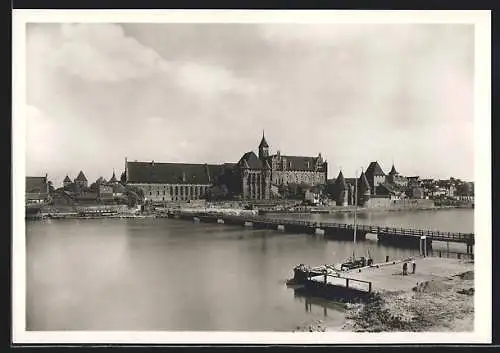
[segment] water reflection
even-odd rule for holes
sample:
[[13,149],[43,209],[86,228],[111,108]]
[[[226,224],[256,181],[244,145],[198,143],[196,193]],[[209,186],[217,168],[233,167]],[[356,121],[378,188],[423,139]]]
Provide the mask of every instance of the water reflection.
[[340,302],[330,300],[326,300],[322,298],[311,296],[304,294],[300,288],[294,288],[294,297],[298,302],[303,303],[306,313],[311,313],[313,310],[313,308],[319,312],[321,312],[323,317],[327,317],[330,315],[338,315],[338,313],[345,313],[345,304]]
[[[315,265],[337,263],[352,254],[353,246],[351,241],[328,240],[321,236],[287,233],[270,230],[243,229],[237,226],[198,223],[167,219],[118,219],[114,220],[66,220],[46,222],[27,222],[26,305],[28,330],[220,330],[231,331],[244,330],[291,331],[301,322],[326,315],[331,319],[343,321],[342,310],[334,304],[314,298],[300,298],[282,282],[293,275],[293,267],[300,263]],[[419,250],[380,245],[373,239],[357,243],[357,251],[361,254],[370,252],[375,261],[417,255]],[[432,252],[439,251],[437,243]],[[450,243],[450,252],[456,251]],[[445,219],[455,219],[448,214]]]

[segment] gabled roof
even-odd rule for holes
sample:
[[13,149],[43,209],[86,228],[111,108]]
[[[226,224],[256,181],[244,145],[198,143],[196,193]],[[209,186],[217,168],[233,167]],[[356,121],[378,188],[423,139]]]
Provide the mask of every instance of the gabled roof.
[[373,163],[372,161],[366,170],[365,174],[367,174],[373,176],[385,176],[385,174],[377,161],[374,161]]
[[128,183],[138,183],[181,184],[212,184],[217,177],[221,174],[224,168],[222,165],[196,164],[175,163],[139,162],[127,162],[128,178]]
[[384,189],[390,194],[394,194],[392,195],[398,194],[398,190],[397,190],[389,184],[387,183],[382,183],[378,185],[378,188],[383,189]]
[[64,182],[72,182],[68,175],[67,174],[63,181]]
[[252,169],[262,169],[263,165],[262,162],[253,151],[249,151],[251,152],[248,152],[243,155],[238,163],[239,166],[242,167]]
[[260,144],[259,143],[259,148],[268,148],[269,146],[265,138],[264,133],[264,131],[262,137]]
[[282,160],[285,162],[286,159],[286,170],[303,171],[314,171],[318,162],[319,157],[294,156],[281,155]]
[[45,177],[26,177],[26,187],[25,192],[28,193],[47,193],[47,178]]
[[80,171],[76,179],[78,181],[88,181],[83,172],[84,171]]

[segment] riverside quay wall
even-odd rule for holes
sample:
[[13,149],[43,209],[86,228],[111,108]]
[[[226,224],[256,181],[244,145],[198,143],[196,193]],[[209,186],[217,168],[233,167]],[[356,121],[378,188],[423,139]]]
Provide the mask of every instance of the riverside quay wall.
[[434,201],[429,199],[406,199],[392,200],[387,197],[376,197],[372,196],[366,203],[363,207],[370,209],[381,209],[396,210],[419,209],[430,209],[435,208]]

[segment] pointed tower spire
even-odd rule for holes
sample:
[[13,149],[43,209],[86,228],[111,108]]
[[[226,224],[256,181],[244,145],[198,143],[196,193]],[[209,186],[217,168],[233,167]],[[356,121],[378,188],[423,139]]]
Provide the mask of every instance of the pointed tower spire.
[[339,174],[335,182],[337,184],[338,190],[345,190],[347,189],[347,185],[345,179],[343,175],[342,170],[340,170]]
[[115,170],[113,167],[113,173],[111,179],[108,181],[111,183],[115,183],[119,180],[116,179]]
[[264,129],[263,131],[262,138],[260,144],[259,143],[259,148],[263,148],[262,147],[268,148],[269,146],[265,138]]
[[397,175],[398,173],[395,168],[394,163],[392,165],[391,172],[390,170],[389,175]]
[[368,193],[370,192],[370,185],[364,172],[363,170],[358,180],[359,184],[359,189],[361,193],[362,194],[369,192]]
[[258,148],[259,152],[259,159],[262,159],[260,160],[267,158],[269,155],[269,146],[265,138],[264,129],[261,141]]

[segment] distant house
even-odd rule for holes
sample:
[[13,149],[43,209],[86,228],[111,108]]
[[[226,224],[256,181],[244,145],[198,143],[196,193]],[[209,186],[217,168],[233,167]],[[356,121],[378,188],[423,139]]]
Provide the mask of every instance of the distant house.
[[370,190],[372,195],[376,195],[377,193],[377,186],[378,186],[386,181],[386,176],[382,169],[377,161],[372,161],[368,167],[365,172],[365,175],[370,186]]
[[63,187],[66,187],[70,185],[71,183],[72,185],[72,182],[68,175],[67,174],[63,181]]
[[406,187],[408,184],[408,179],[405,177],[400,175],[393,164],[391,169],[387,176],[386,180],[388,183],[396,185],[400,187]]
[[402,198],[404,198],[404,193],[399,190],[395,187],[395,185],[388,183],[383,183],[379,185],[378,184],[376,195],[381,196],[386,196],[386,197],[391,199],[392,200],[398,200]]
[[450,184],[447,188],[447,196],[451,198],[455,198],[456,196],[456,191],[457,191],[456,187],[452,184]]
[[102,183],[98,185],[98,189],[97,196],[99,200],[104,201],[108,200],[112,200],[114,196],[113,191],[113,186],[103,183]]
[[424,192],[423,188],[416,186],[417,187],[412,187],[411,190],[410,197],[414,199],[423,199],[424,197]]
[[113,197],[119,197],[125,194],[126,193],[126,189],[122,184],[118,183],[112,185],[113,191]]
[[74,183],[84,188],[87,188],[88,186],[88,181],[86,177],[83,172],[84,171],[80,171],[77,177],[75,178]]
[[412,177],[407,177],[408,183],[408,187],[419,187],[421,186],[420,177],[418,176],[410,176]]
[[447,195],[447,191],[446,188],[442,187],[440,187],[436,186],[431,192],[431,196],[434,197],[442,197]]
[[305,191],[304,198],[305,201],[313,205],[317,205],[320,201],[320,193],[315,191],[316,190],[309,189]]
[[47,175],[43,177],[26,177],[25,186],[26,184],[25,196],[25,200],[26,204],[37,204],[45,202],[49,197],[49,185]]

